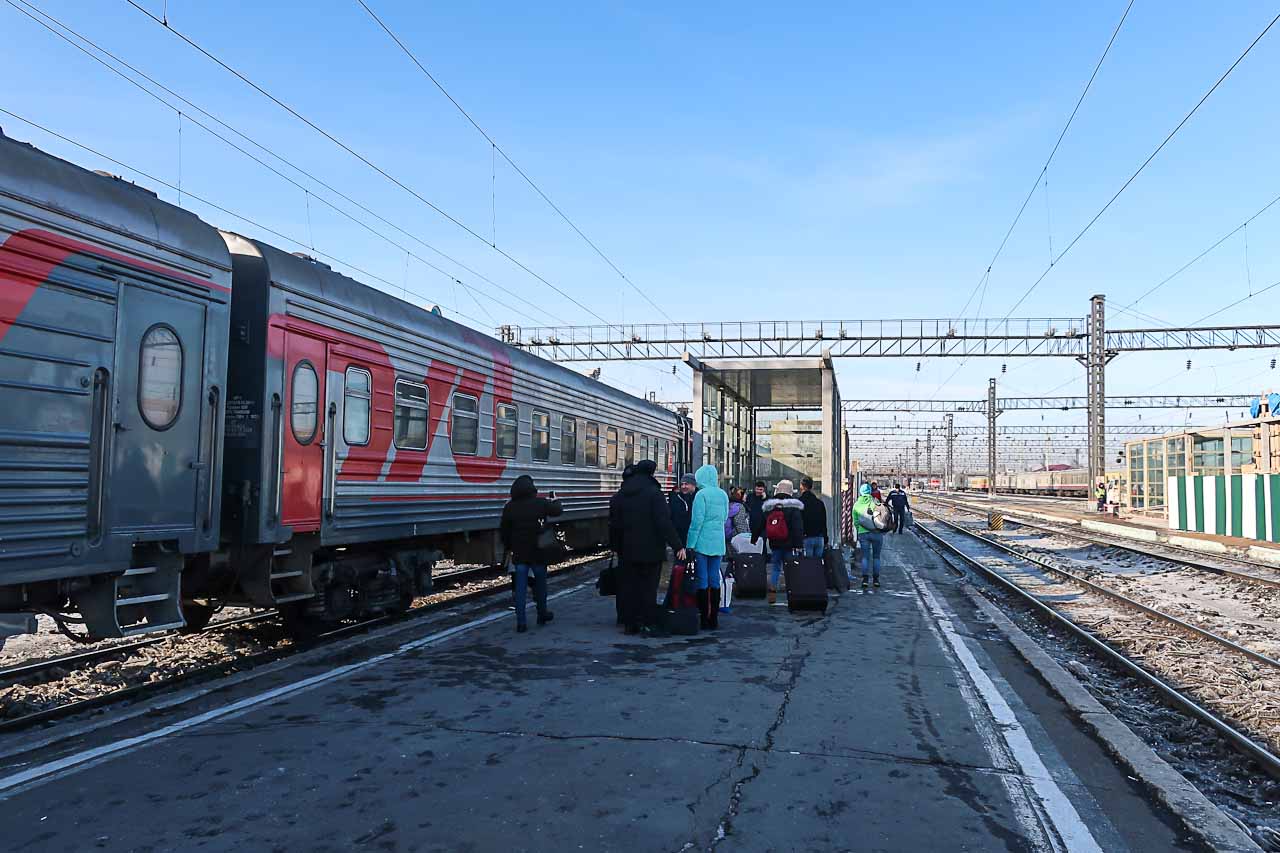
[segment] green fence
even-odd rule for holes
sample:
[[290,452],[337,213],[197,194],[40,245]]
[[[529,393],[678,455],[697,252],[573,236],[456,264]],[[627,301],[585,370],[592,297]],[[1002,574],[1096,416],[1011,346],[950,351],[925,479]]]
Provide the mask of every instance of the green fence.
[[1280,474],[1237,474],[1229,476],[1180,476],[1168,478],[1166,497],[1169,529],[1173,529],[1239,537],[1263,541],[1280,542]]

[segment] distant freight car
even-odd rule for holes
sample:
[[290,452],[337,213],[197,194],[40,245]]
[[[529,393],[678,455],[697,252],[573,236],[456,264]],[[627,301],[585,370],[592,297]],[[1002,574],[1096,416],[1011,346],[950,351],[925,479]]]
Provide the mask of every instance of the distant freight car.
[[542,490],[555,489],[567,507],[561,528],[569,545],[589,546],[605,541],[608,497],[619,485],[623,466],[637,459],[654,458],[664,487],[690,468],[694,448],[689,420],[338,274],[323,264],[214,227],[118,178],[92,173],[0,135],[0,376],[7,402],[0,412],[0,642],[31,613],[80,614],[92,636],[116,636],[202,623],[222,601],[282,608],[296,622],[320,623],[396,610],[430,587],[432,565],[443,554],[461,561],[497,563],[502,556],[495,529],[513,478],[530,473]]

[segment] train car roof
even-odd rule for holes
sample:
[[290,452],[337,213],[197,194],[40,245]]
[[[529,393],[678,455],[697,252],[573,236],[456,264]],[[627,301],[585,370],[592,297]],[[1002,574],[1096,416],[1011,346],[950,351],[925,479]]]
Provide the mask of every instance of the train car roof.
[[405,301],[333,270],[328,265],[309,257],[289,253],[262,241],[228,232],[225,236],[234,254],[238,241],[243,240],[254,246],[266,264],[271,282],[283,287],[356,312],[370,318],[451,343],[461,349],[473,348],[482,343],[492,350],[501,350],[507,354],[514,368],[531,373],[549,374],[563,384],[573,386],[585,394],[607,397],[621,403],[645,406],[664,416],[674,417],[675,413],[655,403],[627,393],[548,360],[502,342],[491,336]]
[[214,228],[192,213],[162,200],[153,192],[116,176],[89,170],[45,152],[28,143],[13,139],[0,130],[0,193],[31,203],[123,236],[139,240],[225,271],[230,271],[229,256],[225,245]]

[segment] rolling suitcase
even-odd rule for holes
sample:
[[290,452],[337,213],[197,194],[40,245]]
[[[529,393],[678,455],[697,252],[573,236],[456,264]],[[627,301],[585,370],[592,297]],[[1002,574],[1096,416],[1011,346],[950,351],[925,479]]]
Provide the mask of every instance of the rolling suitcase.
[[828,589],[834,589],[840,593],[847,592],[849,588],[849,578],[841,548],[827,547],[823,557]]
[[663,613],[663,620],[667,631],[672,634],[686,636],[698,634],[700,622],[696,596],[696,575],[692,566],[684,562],[678,562],[673,565]]
[[828,603],[826,569],[823,558],[813,557],[788,557],[783,564],[785,576],[789,610],[809,610],[825,612]]
[[766,558],[765,554],[740,553],[733,556],[733,571],[735,582],[733,593],[734,597],[747,598],[763,598],[767,591],[767,569]]

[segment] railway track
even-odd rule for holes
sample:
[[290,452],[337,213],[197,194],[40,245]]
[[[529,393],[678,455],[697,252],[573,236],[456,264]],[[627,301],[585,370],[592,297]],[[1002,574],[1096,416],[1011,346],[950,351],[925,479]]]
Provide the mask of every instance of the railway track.
[[[937,549],[982,573],[1090,646],[1095,652],[1156,690],[1170,704],[1217,731],[1233,747],[1257,763],[1268,775],[1280,780],[1280,757],[1265,743],[1231,721],[1225,713],[1217,713],[1209,706],[1223,704],[1216,698],[1209,700],[1195,698],[1195,687],[1180,688],[1169,675],[1152,671],[1155,667],[1143,662],[1158,655],[1151,651],[1162,639],[1161,631],[1149,632],[1140,652],[1126,654],[1102,632],[1089,628],[1068,612],[1073,602],[1052,584],[1040,584],[1039,595],[1018,563],[1034,565],[1037,575],[1043,573],[1138,616],[1138,623],[1144,619],[1205,645],[1214,664],[1232,668],[1247,660],[1273,678],[1280,678],[1280,661],[1245,647],[1230,640],[1051,563],[1022,552],[1005,543],[921,510],[930,523],[916,524],[916,530]],[[957,543],[958,538],[968,539],[989,551],[984,559]],[[1269,733],[1274,742],[1280,729],[1279,724]]]
[[[1040,521],[1029,521],[1020,516],[1011,516],[1006,512],[1005,519],[1021,526],[1103,547],[1112,547],[1153,558],[1172,562],[1198,570],[1280,590],[1280,568],[1230,555],[1215,556],[1213,561],[1207,561],[1202,554],[1176,545],[1162,544],[1154,547],[1094,533],[1087,533],[1075,528]],[[927,500],[958,510],[981,514],[988,510],[971,504],[930,497]],[[1254,569],[1252,572],[1221,565],[1221,561]]]
[[[418,618],[462,604],[495,597],[510,589],[506,583],[498,583],[412,607],[407,611],[341,626],[320,634],[306,642],[274,647],[246,656],[237,656],[162,679],[131,684],[95,695],[71,700],[0,721],[0,733],[13,732],[121,702],[150,696],[183,684],[212,679],[231,672],[251,669],[345,637],[374,630],[379,627]],[[175,633],[12,666],[0,671],[0,691],[19,683],[38,683],[41,676],[71,667],[86,667],[175,639]],[[433,580],[437,588],[430,597],[471,582],[498,579],[506,573],[502,567],[484,566],[439,574]],[[212,625],[192,637],[214,634],[250,624],[278,621],[280,614],[270,611]],[[548,578],[597,567],[605,557],[592,556],[552,568],[548,573]]]

